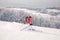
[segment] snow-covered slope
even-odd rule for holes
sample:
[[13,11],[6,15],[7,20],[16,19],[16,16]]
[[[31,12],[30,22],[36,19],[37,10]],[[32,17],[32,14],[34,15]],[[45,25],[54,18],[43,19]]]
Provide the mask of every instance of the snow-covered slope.
[[18,11],[22,11],[32,15],[32,14],[39,17],[42,16],[43,17],[48,16],[49,17],[51,16],[47,14],[43,14],[39,12],[34,10],[30,10],[25,8],[5,8],[8,10]]
[[[48,9],[45,9],[45,10],[44,9],[42,10],[43,12],[40,11],[40,12],[35,10],[32,10],[27,8],[2,8],[0,9],[0,20],[2,20],[2,21],[9,21],[9,22],[19,22],[19,23],[25,23],[25,18],[26,18],[26,16],[31,16],[32,18],[31,18],[31,24],[36,25],[36,26],[43,26],[43,27],[57,28],[60,29],[60,13],[59,13],[60,11],[55,9],[53,10],[51,9],[50,13],[48,13],[49,10]],[[52,12],[51,11],[54,11],[54,13]],[[58,13],[55,13],[55,12],[58,12]],[[44,11],[46,11],[45,13]],[[43,11],[44,10],[44,11]],[[47,10],[47,11],[46,11]],[[59,11],[59,12],[58,12]]]
[[60,10],[54,9],[47,9],[48,12],[60,12]]
[[33,15],[37,17],[37,18],[41,18],[40,17],[44,19],[49,20],[51,17],[52,16],[48,14],[44,14],[40,12],[34,10],[30,10],[25,8],[10,8],[13,10],[17,10],[25,12],[31,15]]
[[[60,29],[47,28],[35,26],[28,26],[30,25],[20,23],[10,22],[6,22],[0,21],[0,40],[60,40]],[[27,30],[30,28],[28,27],[31,27],[35,30]],[[19,31],[22,29],[26,27],[27,27],[29,28],[23,29],[25,30]]]

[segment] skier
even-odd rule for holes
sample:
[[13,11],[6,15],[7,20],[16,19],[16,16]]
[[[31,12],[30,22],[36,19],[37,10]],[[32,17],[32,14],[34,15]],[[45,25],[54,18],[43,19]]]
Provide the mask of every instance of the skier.
[[26,19],[26,24],[29,24],[30,26],[31,22],[31,16],[27,16]]
[[32,25],[31,22],[31,16],[27,16],[25,19],[25,24],[27,25],[23,27],[20,31],[26,30],[29,31],[27,30],[31,31],[40,32],[43,32],[37,29],[35,29],[37,28],[30,25]]
[[22,28],[21,31],[23,30],[27,30],[39,32],[43,32],[36,29],[32,28],[34,27],[30,25],[32,25],[31,22],[31,16],[27,16],[25,19],[25,24],[28,24]]
[[32,26],[31,21],[31,16],[27,16],[26,19],[26,24],[30,25],[27,27],[31,28],[29,29],[32,30],[32,28],[31,24]]
[[21,30],[23,30],[27,28],[30,28],[32,31],[32,27],[29,25],[33,25],[31,23],[31,16],[27,16],[25,19],[25,24],[26,24],[28,25]]

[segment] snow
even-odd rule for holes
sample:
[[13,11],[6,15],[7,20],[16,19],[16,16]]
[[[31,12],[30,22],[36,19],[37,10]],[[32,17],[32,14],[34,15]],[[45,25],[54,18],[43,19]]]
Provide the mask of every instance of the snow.
[[41,17],[45,19],[48,19],[48,21],[51,17],[51,15],[47,14],[45,14],[38,12],[34,10],[24,9],[19,9],[21,10],[28,13],[32,14],[39,18]]
[[49,20],[51,17],[52,16],[48,14],[44,14],[42,13],[37,11],[24,8],[5,8],[9,10],[14,10],[15,12],[18,11],[22,11],[27,13],[31,15],[33,15],[39,18],[42,17],[44,19],[45,19]]
[[60,10],[54,9],[47,9],[48,12],[60,12]]
[[[17,9],[18,11],[22,11],[27,13],[31,15],[33,14],[34,15],[37,17],[41,17],[45,19],[50,19],[52,16],[48,14],[44,14],[40,12],[33,10],[28,9],[24,8],[7,8],[5,9],[14,10],[16,13]],[[60,10],[54,9],[47,9],[47,12],[60,12]]]
[[[49,28],[36,26],[32,26],[25,24],[13,22],[10,22],[0,21],[0,40],[60,40],[60,29]],[[38,18],[41,17],[46,19],[50,19],[51,15],[47,14],[43,14],[39,12],[32,10],[27,9],[15,8],[11,8],[9,9],[8,7],[7,9],[16,11],[16,10],[20,11],[20,10],[24,12],[26,12],[30,14],[32,14],[38,17]],[[57,12],[58,12],[58,10],[53,10],[51,11]],[[48,10],[49,11],[50,13],[50,10]],[[60,12],[60,11],[59,11],[59,12]]]
[[[60,29],[47,28],[43,27],[34,26],[30,26],[26,24],[18,23],[14,22],[10,22],[0,21],[0,40],[60,40]],[[31,30],[27,30],[31,27],[34,29],[35,29],[35,31]],[[25,29],[21,31],[21,29],[26,28],[24,27],[29,27]]]
[[19,8],[21,9],[16,9],[16,8],[13,10],[21,10],[30,14],[32,14],[38,17],[41,17],[46,19],[50,19],[51,16],[47,14],[43,14],[34,10],[25,9]]

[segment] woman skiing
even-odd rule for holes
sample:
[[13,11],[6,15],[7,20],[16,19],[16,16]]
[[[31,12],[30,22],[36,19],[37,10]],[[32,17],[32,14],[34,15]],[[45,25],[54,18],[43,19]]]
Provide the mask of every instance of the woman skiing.
[[27,16],[25,20],[25,24],[28,24],[22,29],[20,30],[23,30],[28,28],[32,29],[33,28],[29,25],[33,25],[31,23],[31,16]]
[[30,26],[31,22],[31,16],[27,16],[26,19],[26,24],[29,24]]

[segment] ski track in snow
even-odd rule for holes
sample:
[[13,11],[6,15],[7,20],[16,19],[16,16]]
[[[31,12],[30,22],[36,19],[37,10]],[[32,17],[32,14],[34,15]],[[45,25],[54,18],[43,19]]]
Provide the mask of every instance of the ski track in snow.
[[[30,25],[20,23],[10,22],[6,22],[0,21],[0,40],[60,40],[60,29],[47,28],[43,27],[34,26],[28,26]],[[28,30],[30,28],[29,27],[32,27],[35,31],[34,31],[30,30],[32,31]],[[28,27],[28,28],[25,29],[21,31],[20,30],[26,27]],[[38,30],[38,31],[37,32],[37,30]],[[40,32],[39,33],[39,31],[40,31]]]

